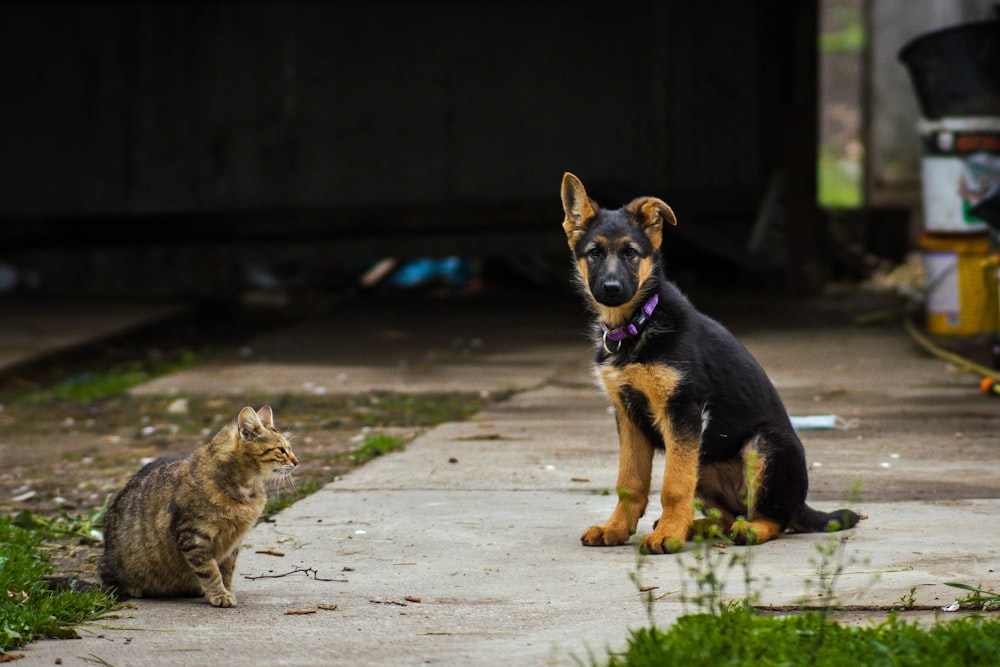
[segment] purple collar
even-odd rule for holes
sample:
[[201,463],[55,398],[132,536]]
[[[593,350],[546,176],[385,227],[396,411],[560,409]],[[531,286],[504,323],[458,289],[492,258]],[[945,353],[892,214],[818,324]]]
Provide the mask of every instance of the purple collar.
[[620,342],[629,337],[633,337],[637,336],[652,314],[658,304],[659,298],[658,293],[654,293],[645,303],[637,314],[624,326],[613,329],[609,329],[601,322],[601,326],[604,331],[605,348],[607,340]]

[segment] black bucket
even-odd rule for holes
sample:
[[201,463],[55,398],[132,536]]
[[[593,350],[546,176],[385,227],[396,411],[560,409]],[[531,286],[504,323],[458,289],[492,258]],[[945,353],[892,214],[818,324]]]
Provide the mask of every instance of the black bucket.
[[923,34],[907,43],[899,52],[899,59],[907,66],[924,118],[935,119],[951,116],[1000,116],[1000,20],[963,24]]

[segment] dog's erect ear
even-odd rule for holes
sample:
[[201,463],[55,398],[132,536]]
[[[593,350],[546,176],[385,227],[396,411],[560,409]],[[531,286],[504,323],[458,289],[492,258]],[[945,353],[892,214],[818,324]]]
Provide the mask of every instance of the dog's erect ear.
[[677,222],[674,212],[666,203],[656,197],[640,197],[627,204],[626,209],[632,212],[637,217],[641,227],[656,249],[660,247],[662,240],[663,222],[676,226]]
[[571,248],[575,245],[576,239],[586,231],[586,225],[595,212],[594,205],[589,198],[581,181],[573,174],[566,172],[563,177],[561,191],[561,195],[565,216],[563,223],[563,228],[566,234]]

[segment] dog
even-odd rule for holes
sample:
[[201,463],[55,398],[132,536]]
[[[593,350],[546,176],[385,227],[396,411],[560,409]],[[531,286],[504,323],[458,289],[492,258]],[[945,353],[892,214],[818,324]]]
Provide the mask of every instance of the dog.
[[[672,208],[656,197],[640,197],[616,210],[603,209],[588,196],[581,181],[568,171],[561,182],[564,225],[579,287],[594,317],[595,373],[614,407],[619,440],[618,503],[605,524],[588,528],[580,537],[584,546],[610,546],[628,543],[645,511],[649,497],[654,450],[665,450],[666,460],[661,496],[662,513],[650,533],[642,537],[640,548],[647,554],[675,553],[696,535],[709,535],[714,527],[738,544],[759,544],[780,537],[787,531],[806,532],[841,530],[855,526],[861,516],[845,508],[827,514],[807,506],[808,476],[804,450],[778,393],[761,366],[724,326],[697,310],[673,282],[666,279],[660,253],[665,226],[678,224]],[[700,501],[706,517],[695,520],[695,498]]]

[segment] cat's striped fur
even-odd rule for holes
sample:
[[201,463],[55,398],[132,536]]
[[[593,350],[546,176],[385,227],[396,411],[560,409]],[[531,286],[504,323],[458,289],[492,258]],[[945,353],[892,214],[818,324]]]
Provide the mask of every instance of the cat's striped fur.
[[247,406],[209,442],[183,458],[160,458],[144,466],[113,499],[104,521],[105,550],[98,567],[103,584],[124,597],[205,596],[214,607],[233,607],[237,602],[231,591],[233,574],[243,535],[251,528],[260,515],[266,500],[264,481],[267,477],[289,475],[298,462],[285,436],[274,428],[272,409],[266,406],[257,411]]

